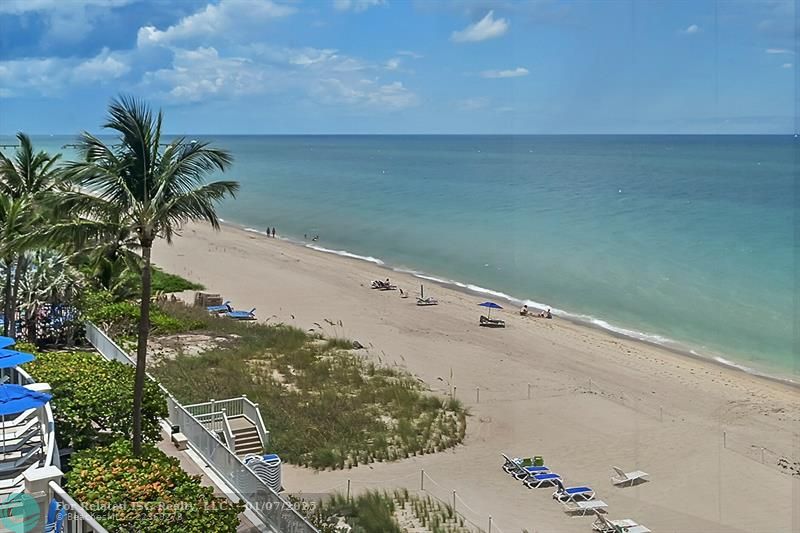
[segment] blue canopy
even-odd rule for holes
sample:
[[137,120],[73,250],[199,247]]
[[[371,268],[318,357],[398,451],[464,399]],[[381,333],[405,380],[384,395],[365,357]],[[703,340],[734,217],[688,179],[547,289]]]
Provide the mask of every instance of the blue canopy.
[[477,305],[493,309],[501,309],[503,308],[499,305],[493,302],[488,301]]
[[12,368],[25,363],[33,361],[36,358],[31,354],[25,353],[7,349],[0,349],[0,369],[5,368]]
[[45,404],[51,400],[52,395],[46,393],[34,391],[22,386],[14,384],[5,384],[0,386],[0,416],[20,413],[28,409],[37,408]]
[[8,337],[0,336],[0,348],[5,348],[9,346],[11,346],[15,344],[15,339]]

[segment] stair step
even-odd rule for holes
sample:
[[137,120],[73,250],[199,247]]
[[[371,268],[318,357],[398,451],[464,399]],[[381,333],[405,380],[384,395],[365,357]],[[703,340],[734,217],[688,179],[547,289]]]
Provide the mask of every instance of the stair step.
[[236,434],[251,433],[258,433],[257,429],[253,427],[249,427],[247,428],[240,428],[234,429],[233,428],[232,433]]

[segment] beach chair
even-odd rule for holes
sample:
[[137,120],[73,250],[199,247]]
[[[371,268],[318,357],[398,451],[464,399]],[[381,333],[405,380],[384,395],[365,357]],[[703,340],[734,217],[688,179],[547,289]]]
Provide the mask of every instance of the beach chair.
[[538,488],[548,486],[555,486],[560,483],[560,475],[553,473],[545,473],[541,474],[534,474],[526,478],[523,482],[524,485],[529,488]]
[[592,500],[595,496],[595,492],[589,487],[585,486],[565,487],[560,479],[554,481],[554,485],[558,488],[553,494],[553,498],[563,503],[565,502],[583,500]]
[[584,515],[590,512],[597,512],[608,507],[607,503],[598,499],[585,501],[573,501],[564,503],[564,509],[566,513],[572,513]]
[[216,314],[224,313],[234,311],[229,300],[220,305],[209,306],[206,308],[209,313]]
[[505,328],[505,321],[498,319],[492,319],[485,316],[481,314],[479,322],[480,326],[487,327],[498,327]]
[[438,300],[432,297],[427,297],[423,299],[424,298],[417,297],[417,300],[416,305],[421,306],[425,306],[438,305]]
[[509,457],[504,453],[500,453],[504,460],[504,465],[503,463],[502,468],[506,473],[510,474],[514,471],[519,470],[519,463],[517,458],[513,459]]
[[522,467],[522,471],[524,472],[524,477],[521,478],[522,482],[529,477],[539,474],[543,474],[550,473],[549,467],[545,466],[538,466],[533,465],[529,466]]
[[224,314],[225,316],[236,320],[257,320],[254,313],[256,309],[255,307],[250,311],[230,311]]
[[592,529],[600,533],[651,533],[650,529],[630,519],[626,519],[610,520],[599,512],[599,510],[595,510],[596,518],[592,525]]
[[630,472],[625,472],[618,467],[612,465],[612,469],[615,471],[615,475],[612,475],[611,480],[614,485],[624,485],[628,484],[632,487],[638,480],[647,481],[648,473],[639,470]]

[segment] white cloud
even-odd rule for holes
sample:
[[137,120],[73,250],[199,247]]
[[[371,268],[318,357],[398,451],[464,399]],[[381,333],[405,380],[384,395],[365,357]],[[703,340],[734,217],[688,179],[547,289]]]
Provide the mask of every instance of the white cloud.
[[121,56],[110,52],[108,48],[104,48],[98,55],[79,64],[73,69],[72,74],[73,79],[79,82],[101,82],[118,78],[126,74],[130,71],[130,66],[122,60]]
[[401,61],[399,58],[391,58],[385,62],[385,68],[388,70],[396,70],[400,67]]
[[334,0],[333,3],[335,9],[341,11],[347,11],[362,12],[372,7],[386,4],[386,0]]
[[143,85],[163,99],[176,102],[198,102],[214,96],[233,96],[260,93],[265,77],[263,70],[253,66],[249,60],[241,58],[221,57],[214,47],[201,47],[191,50],[176,50],[172,68],[145,73]]
[[700,33],[701,29],[697,24],[692,24],[687,27],[686,28],[681,30],[682,33],[687,34],[695,34]]
[[795,53],[791,50],[783,48],[769,48],[764,51],[768,54],[792,54]]
[[12,14],[17,15],[25,13],[58,10],[65,11],[79,9],[91,6],[110,8],[117,7],[132,3],[137,0],[71,0],[67,1],[63,0],[2,0],[0,3],[0,14]]
[[505,34],[509,27],[510,23],[504,18],[494,19],[494,11],[490,10],[481,20],[459,31],[454,31],[451,35],[451,40],[458,43],[467,42],[477,42],[499,37]]
[[406,56],[410,57],[414,59],[420,59],[424,56],[413,51],[405,50],[398,50],[396,55]]
[[793,64],[791,63],[783,63],[781,68],[788,69],[792,68]]
[[473,111],[485,108],[490,104],[489,99],[484,97],[474,97],[460,100],[456,102],[456,107],[463,111]]
[[7,97],[33,92],[46,96],[53,96],[59,93],[64,87],[74,85],[78,86],[93,83],[104,83],[121,77],[131,71],[124,55],[104,48],[98,55],[88,59],[74,58],[28,58],[16,60],[0,61],[0,87],[4,88],[2,96]]
[[137,36],[137,46],[142,47],[149,45],[168,45],[183,41],[214,37],[222,38],[227,35],[235,35],[240,32],[251,29],[264,29],[259,26],[269,20],[290,15],[296,11],[294,7],[277,3],[267,0],[256,2],[245,0],[222,0],[217,4],[208,4],[203,10],[183,18],[177,23],[164,30],[160,30],[153,26],[145,26],[139,29]]
[[514,69],[502,70],[488,70],[481,72],[481,77],[486,78],[494,79],[505,78],[512,78],[526,76],[530,73],[526,68],[522,67],[518,67]]
[[418,105],[418,97],[404,86],[401,82],[397,81],[382,85],[373,80],[362,79],[355,83],[350,83],[337,78],[328,78],[319,80],[314,92],[318,100],[327,104],[339,104],[343,103],[355,106],[364,106],[374,109],[389,111],[398,110]]

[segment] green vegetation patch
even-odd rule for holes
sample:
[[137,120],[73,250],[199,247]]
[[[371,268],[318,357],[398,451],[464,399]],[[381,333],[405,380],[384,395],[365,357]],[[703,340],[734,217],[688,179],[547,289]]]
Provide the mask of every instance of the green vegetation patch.
[[315,506],[306,516],[321,533],[338,533],[347,530],[351,533],[472,533],[480,530],[466,523],[462,517],[454,512],[452,506],[440,502],[427,495],[413,494],[404,489],[391,492],[370,491],[349,499],[341,494],[337,494]]
[[[37,359],[24,367],[37,382],[45,382],[50,384],[53,396],[52,405],[55,422],[57,440],[60,445],[80,450],[122,438],[130,439],[132,434],[132,418],[134,367],[105,359],[97,353],[78,352],[45,352],[36,354]],[[144,390],[143,413],[143,435],[146,442],[158,441],[160,431],[159,420],[167,415],[167,407],[163,393],[155,383],[147,379]]]
[[200,485],[200,476],[191,476],[181,469],[178,459],[170,457],[151,445],[144,446],[142,455],[136,458],[132,455],[129,443],[121,441],[108,446],[85,450],[74,455],[72,459],[72,469],[67,475],[67,491],[109,531],[138,533],[235,532],[239,524],[238,516],[244,509],[243,504],[214,496],[213,488]]
[[315,468],[347,468],[369,462],[400,459],[414,455],[437,452],[454,446],[463,440],[467,414],[458,401],[441,399],[427,392],[418,380],[404,370],[377,365],[365,357],[347,350],[353,344],[340,340],[326,341],[295,328],[283,325],[246,324],[223,318],[208,317],[204,310],[170,302],[161,307],[167,314],[182,322],[206,320],[206,328],[201,332],[213,337],[225,337],[227,342],[212,346],[199,355],[188,355],[189,350],[157,362],[151,372],[184,404],[245,395],[259,404],[265,423],[271,434],[270,448],[288,462]]
[[[203,285],[186,279],[178,275],[166,272],[157,267],[153,267],[151,279],[153,293],[174,293],[189,290],[203,290],[206,288]],[[140,279],[139,284],[140,287]]]

